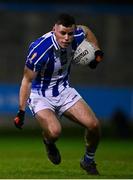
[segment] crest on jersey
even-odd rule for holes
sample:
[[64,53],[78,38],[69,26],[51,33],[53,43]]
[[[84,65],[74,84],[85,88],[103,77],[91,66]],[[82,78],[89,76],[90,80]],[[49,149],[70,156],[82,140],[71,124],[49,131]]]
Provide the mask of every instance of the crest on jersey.
[[32,62],[32,60],[37,56],[37,52],[35,52],[31,57],[29,60],[31,64]]

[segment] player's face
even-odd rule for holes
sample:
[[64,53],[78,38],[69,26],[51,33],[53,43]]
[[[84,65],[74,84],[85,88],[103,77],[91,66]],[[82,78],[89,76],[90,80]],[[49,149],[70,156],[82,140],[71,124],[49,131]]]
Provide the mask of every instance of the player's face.
[[55,33],[56,39],[58,43],[61,48],[67,48],[69,46],[73,39],[74,35],[75,25],[73,25],[70,27],[66,27],[62,25],[58,25],[56,24],[53,29],[54,33]]

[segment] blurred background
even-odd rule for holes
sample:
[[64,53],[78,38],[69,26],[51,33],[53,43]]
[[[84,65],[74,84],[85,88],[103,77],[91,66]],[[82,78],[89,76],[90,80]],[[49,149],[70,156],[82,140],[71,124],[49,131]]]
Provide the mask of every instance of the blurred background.
[[[133,45],[133,4],[127,0],[125,1],[114,1],[108,0],[107,2],[103,0],[83,0],[81,5],[81,0],[67,0],[69,1],[58,0],[54,1],[50,0],[41,1],[37,0],[28,1],[12,1],[5,0],[0,2],[0,23],[1,21],[0,30],[0,131],[3,132],[15,131],[13,123],[13,119],[15,116],[18,109],[18,94],[23,72],[24,64],[26,59],[28,47],[30,43],[47,32],[51,30],[54,23],[55,18],[59,13],[64,12],[71,13],[76,18],[77,24],[83,24],[88,26],[95,34],[105,55],[104,60],[98,67],[96,70],[92,70],[86,67],[78,66],[73,66],[71,73],[71,83],[81,94],[94,111],[101,122],[103,130],[103,136],[119,137],[124,138],[129,138],[133,136],[132,130],[133,124]],[[36,130],[38,129],[38,125],[32,116],[29,110],[27,108],[25,127],[25,129]],[[64,128],[79,127],[63,117],[61,121]]]

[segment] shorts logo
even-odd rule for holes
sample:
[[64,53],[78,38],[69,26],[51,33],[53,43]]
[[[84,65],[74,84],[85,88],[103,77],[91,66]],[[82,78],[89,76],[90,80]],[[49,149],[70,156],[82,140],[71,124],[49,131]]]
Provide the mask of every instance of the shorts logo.
[[77,97],[77,93],[72,99],[73,100]]

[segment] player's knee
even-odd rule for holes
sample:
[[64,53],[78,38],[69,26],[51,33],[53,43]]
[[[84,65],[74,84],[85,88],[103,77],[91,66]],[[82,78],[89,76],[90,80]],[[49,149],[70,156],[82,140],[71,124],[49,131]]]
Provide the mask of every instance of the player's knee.
[[92,123],[88,123],[88,129],[93,130],[98,130],[100,128],[100,124],[98,120],[96,119],[95,119],[90,122]]
[[61,131],[61,127],[59,126],[57,127],[53,127],[49,128],[49,134],[51,137],[52,138],[58,138],[60,135]]

